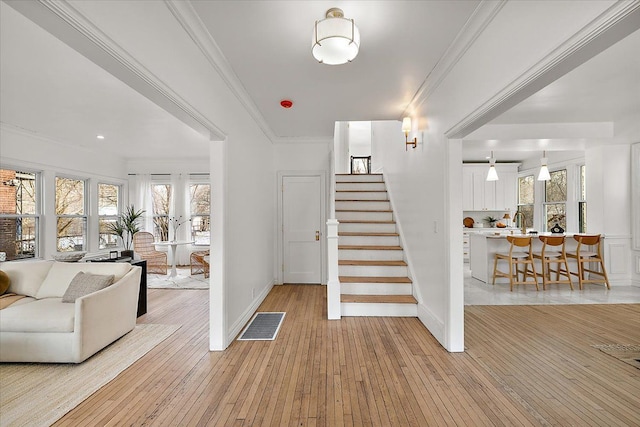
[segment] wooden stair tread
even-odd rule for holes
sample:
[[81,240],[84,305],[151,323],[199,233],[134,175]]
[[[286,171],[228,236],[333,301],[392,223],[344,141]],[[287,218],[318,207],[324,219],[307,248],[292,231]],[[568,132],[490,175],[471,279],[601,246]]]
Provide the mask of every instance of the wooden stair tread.
[[373,220],[339,220],[339,223],[360,224],[360,223],[367,224],[395,224],[395,221],[391,221]]
[[388,199],[336,199],[335,202],[390,202],[390,200]]
[[361,174],[343,173],[337,173],[334,175],[341,176],[380,176],[383,174],[381,173],[375,173]]
[[383,260],[339,260],[338,265],[362,266],[407,266],[406,262],[401,260],[389,260],[391,261]]
[[368,236],[389,237],[396,237],[400,235],[397,233],[393,233],[389,232],[389,233],[382,232],[376,233],[378,232],[340,232],[339,231],[338,236]]
[[371,245],[339,245],[338,248],[340,250],[402,250],[402,246],[391,246]]
[[374,276],[376,277],[368,276],[339,276],[340,283],[412,283],[411,279],[407,277],[394,277]]
[[411,295],[359,295],[341,294],[341,303],[384,303],[407,304],[417,304],[417,300]]
[[340,209],[336,209],[335,212],[359,212],[363,213],[374,212],[378,212],[391,213],[394,211],[390,210],[366,210]]
[[388,191],[384,190],[336,190],[336,192],[357,192],[355,193],[364,192],[372,192],[370,193],[378,192],[382,192],[386,193]]

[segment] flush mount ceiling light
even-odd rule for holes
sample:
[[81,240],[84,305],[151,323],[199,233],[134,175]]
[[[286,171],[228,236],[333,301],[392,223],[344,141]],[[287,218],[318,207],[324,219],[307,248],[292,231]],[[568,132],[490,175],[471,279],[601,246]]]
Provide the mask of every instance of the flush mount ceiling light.
[[486,181],[495,181],[499,180],[499,179],[495,166],[495,159],[493,156],[493,151],[491,151],[491,157],[489,160],[490,165],[488,173],[486,179]]
[[357,56],[359,50],[360,40],[360,33],[353,19],[344,18],[344,14],[342,10],[338,8],[331,8],[326,13],[326,18],[315,22],[312,44],[312,55],[321,63],[331,65],[338,65],[350,62]]
[[541,166],[537,180],[540,181],[549,181],[550,179],[550,174],[547,165],[546,151],[543,151],[543,156],[541,159]]

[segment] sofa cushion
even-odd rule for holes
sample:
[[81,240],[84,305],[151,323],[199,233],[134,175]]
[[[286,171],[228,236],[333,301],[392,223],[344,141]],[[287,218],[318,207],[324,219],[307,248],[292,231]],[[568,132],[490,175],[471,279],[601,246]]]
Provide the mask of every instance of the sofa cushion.
[[108,275],[113,273],[115,282],[121,279],[131,268],[130,263],[74,263],[54,262],[49,272],[36,295],[37,299],[56,297],[60,298],[63,296],[72,280],[79,272]]
[[0,331],[5,332],[74,332],[75,304],[63,304],[60,298],[47,298],[20,305],[12,305],[2,310],[0,317]]
[[79,272],[72,280],[62,298],[62,303],[74,303],[76,299],[105,288],[112,284],[114,279],[114,275],[98,275],[89,273]]
[[9,289],[10,285],[10,279],[9,277],[4,271],[0,270],[0,295],[4,294]]
[[43,261],[16,261],[6,262],[2,264],[3,269],[7,274],[11,280],[11,285],[8,291],[21,295],[35,297],[42,283],[46,277],[50,269],[54,263],[53,261]]

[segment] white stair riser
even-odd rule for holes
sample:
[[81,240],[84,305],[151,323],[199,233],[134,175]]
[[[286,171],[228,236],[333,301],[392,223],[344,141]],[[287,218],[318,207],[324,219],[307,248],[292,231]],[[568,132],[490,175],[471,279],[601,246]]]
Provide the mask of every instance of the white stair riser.
[[339,255],[338,253],[339,260],[374,260],[397,261],[403,260],[403,250],[339,250]]
[[339,245],[348,245],[371,246],[399,246],[399,236],[339,236]]
[[347,182],[351,181],[366,182],[383,182],[383,176],[380,174],[352,174],[350,175],[336,175],[336,182]]
[[340,232],[370,232],[374,233],[379,232],[387,232],[391,233],[396,232],[396,228],[395,223],[340,223],[338,228]]
[[384,182],[361,182],[357,183],[351,182],[346,182],[342,183],[338,182],[336,184],[336,190],[340,191],[341,190],[374,191],[386,191],[386,186]]
[[408,271],[407,266],[372,266],[350,265],[339,265],[338,271],[340,276],[384,277],[408,277]]
[[366,192],[352,191],[346,192],[335,192],[336,201],[339,200],[388,200],[388,195],[386,191],[380,191],[372,192],[364,191]]
[[364,211],[379,210],[391,210],[390,203],[389,201],[344,201],[336,200],[336,210],[360,210]]
[[341,303],[341,316],[373,316],[396,317],[417,317],[417,304],[376,303]]
[[410,283],[404,284],[380,283],[341,283],[340,287],[343,294],[356,295],[411,295],[412,291],[412,286]]
[[393,221],[393,216],[392,212],[361,211],[336,211],[336,219],[341,220],[353,220],[376,221]]

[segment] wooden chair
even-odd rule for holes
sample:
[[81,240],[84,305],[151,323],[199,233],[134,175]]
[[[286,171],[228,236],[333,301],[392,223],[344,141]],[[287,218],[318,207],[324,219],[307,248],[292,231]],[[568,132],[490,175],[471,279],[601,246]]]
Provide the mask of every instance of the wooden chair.
[[151,233],[142,231],[134,234],[133,241],[134,251],[143,259],[147,261],[147,272],[149,273],[162,274],[167,275],[167,254],[164,252],[156,251],[154,243],[154,237]]
[[205,257],[209,256],[209,251],[208,250],[204,251],[196,251],[191,253],[190,258],[191,270],[191,274],[199,274],[204,273],[204,277],[207,278],[209,277],[209,264],[205,258]]
[[[602,255],[602,239],[600,234],[596,235],[579,235],[577,234],[572,237],[578,242],[577,247],[575,252],[567,252],[567,257],[575,259],[578,267],[578,273],[571,272],[571,274],[578,276],[579,284],[581,291],[584,283],[594,283],[605,284],[608,290],[611,284],[609,283]],[[599,263],[601,271],[585,268],[584,263]],[[597,250],[593,251],[584,246],[595,246]],[[589,273],[589,280],[584,277],[585,272]],[[602,278],[592,278],[592,276],[599,276]]]
[[[546,290],[546,286],[553,283],[560,284],[569,284],[572,291],[573,289],[565,248],[565,236],[539,236],[539,240],[543,242],[542,250],[538,253],[534,252],[533,255],[534,259],[540,259],[542,268],[542,273],[543,289]],[[551,281],[551,272],[556,273],[556,279]],[[551,268],[551,264],[555,264],[555,270]],[[561,275],[567,278],[561,280]]]
[[[508,253],[496,253],[494,257],[493,286],[497,277],[505,277],[509,278],[510,284],[510,290],[512,291],[514,285],[523,284],[533,284],[538,291],[537,275],[535,270],[532,252],[532,240],[531,236],[524,237],[516,236],[507,236],[507,239],[510,244],[510,248]],[[498,260],[507,260],[509,267],[508,273],[497,270]],[[518,273],[522,273],[522,280],[519,280]],[[516,248],[528,248],[525,252]],[[520,265],[523,265],[523,270],[518,269]],[[530,276],[533,280],[526,280]]]

